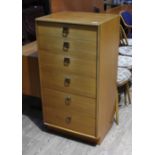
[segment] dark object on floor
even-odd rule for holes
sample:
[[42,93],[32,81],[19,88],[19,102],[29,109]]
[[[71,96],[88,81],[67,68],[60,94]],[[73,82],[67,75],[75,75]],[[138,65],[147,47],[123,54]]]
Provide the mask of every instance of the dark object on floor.
[[40,98],[30,96],[22,95],[22,113],[25,114],[27,113],[27,115],[30,111],[30,114],[32,110],[36,111],[40,111],[41,112],[42,111],[41,100]]

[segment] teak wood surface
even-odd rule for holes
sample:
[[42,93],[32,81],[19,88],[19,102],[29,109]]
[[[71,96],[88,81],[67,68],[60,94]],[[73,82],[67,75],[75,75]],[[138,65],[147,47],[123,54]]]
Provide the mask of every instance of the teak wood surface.
[[[87,133],[85,134],[95,135],[95,104],[96,104],[94,99],[89,98],[81,96],[79,96],[71,94],[53,90],[51,89],[45,89],[43,92],[44,108],[45,122],[61,126],[65,128],[70,128],[68,129],[74,130],[80,132]],[[64,99],[69,96],[71,99],[71,100],[68,106],[64,103]],[[67,116],[71,118],[70,122],[66,123]],[[82,116],[82,120],[81,118]]]
[[[115,96],[117,65],[119,38],[119,16],[117,15],[102,14],[75,12],[63,12],[61,13],[57,13],[36,19],[39,59],[39,63],[43,109],[44,124],[54,129],[57,129],[63,132],[70,133],[87,139],[91,139],[100,143],[112,125],[115,109]],[[69,51],[63,51],[63,42],[68,42],[71,48],[67,49]],[[66,105],[66,95],[72,100],[71,105]],[[76,48],[79,41],[82,41],[81,48]],[[66,52],[68,52],[69,59],[65,62]],[[89,50],[89,45],[93,44],[94,49]],[[80,53],[85,55],[85,57],[81,58]],[[68,31],[64,36],[64,29]],[[55,42],[56,46],[51,42]],[[53,41],[55,37],[55,41]]]
[[34,42],[33,42],[23,46],[22,49],[22,92],[24,95],[28,95],[36,97],[41,97],[40,88],[39,68],[38,59],[38,50],[36,41]]
[[94,12],[94,9],[95,7],[100,9],[100,11],[104,11],[104,2],[101,0],[52,0],[52,1],[50,0],[50,8],[52,13],[54,13],[62,11],[77,11],[90,12]]

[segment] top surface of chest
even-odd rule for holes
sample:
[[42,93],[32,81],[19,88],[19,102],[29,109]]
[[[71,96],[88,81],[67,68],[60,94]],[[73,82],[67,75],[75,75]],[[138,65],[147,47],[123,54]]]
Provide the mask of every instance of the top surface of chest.
[[105,14],[92,13],[80,12],[58,12],[60,13],[56,13],[52,14],[42,17],[36,19],[36,21],[52,22],[63,23],[79,24],[84,25],[98,26],[118,16],[119,15]]

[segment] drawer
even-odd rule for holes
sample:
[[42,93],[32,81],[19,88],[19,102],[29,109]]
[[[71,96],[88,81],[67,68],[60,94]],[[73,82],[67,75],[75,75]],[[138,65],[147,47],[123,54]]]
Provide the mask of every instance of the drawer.
[[82,76],[80,76],[73,74],[69,74],[61,72],[61,70],[55,71],[51,70],[50,72],[47,71],[42,69],[41,72],[41,81],[42,87],[46,88],[53,89],[60,91],[66,92],[89,97],[94,98],[96,98],[96,79],[94,78],[90,78]]
[[41,22],[40,24],[38,21],[37,28],[37,34],[38,38],[42,36],[57,37],[74,39],[81,40],[87,40],[96,41],[97,35],[97,27],[89,26],[78,25],[68,24],[52,23]]
[[91,60],[96,61],[96,41],[93,42],[80,40],[76,40],[60,38],[45,36],[40,36],[38,40],[38,45],[39,51],[50,53],[52,53],[62,55],[74,56],[74,57],[87,60]]
[[72,56],[64,55],[59,55],[51,53],[48,53],[43,51],[39,51],[40,64],[40,68],[43,70],[46,70],[48,72],[54,71],[58,71],[69,74],[69,73],[78,75],[85,76],[93,78],[96,78],[96,60],[88,60],[83,58],[83,59],[76,58]]
[[44,122],[47,123],[60,126],[65,128],[84,133],[92,135],[95,135],[95,119],[96,121],[95,115],[96,107],[95,100],[90,98],[84,97],[66,93],[61,92],[53,90],[50,90],[46,88],[45,88],[42,90],[43,94],[43,108]]

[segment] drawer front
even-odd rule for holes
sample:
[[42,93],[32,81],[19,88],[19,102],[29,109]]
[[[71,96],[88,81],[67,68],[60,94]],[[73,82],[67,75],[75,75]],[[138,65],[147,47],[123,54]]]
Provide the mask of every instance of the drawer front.
[[89,97],[94,98],[96,98],[96,79],[92,78],[90,78],[82,76],[78,76],[74,74],[69,74],[61,72],[61,70],[55,71],[52,70],[49,72],[45,70],[41,70],[41,81],[42,87],[46,88],[53,89],[61,91],[75,94]]
[[97,29],[96,27],[88,26],[77,25],[67,24],[52,23],[48,23],[44,22],[45,23],[38,23],[37,26],[37,34],[38,36],[42,36],[57,37],[74,39],[81,40],[85,40],[96,41],[97,35]]
[[96,109],[95,106],[95,100],[93,99],[88,98],[61,92],[53,90],[50,90],[46,88],[44,88],[42,92],[43,92],[43,106],[44,122],[51,124],[57,125],[62,127],[70,129],[76,131],[92,135],[95,135],[95,119],[96,121],[95,114]]
[[44,52],[57,54],[61,55],[65,55],[72,56],[78,58],[87,60],[91,60],[96,61],[96,41],[93,42],[80,40],[76,40],[60,38],[45,36],[39,36],[38,43],[39,43],[38,45],[39,51],[43,51]]
[[88,60],[76,58],[71,56],[63,55],[59,55],[50,53],[50,54],[43,51],[40,51],[39,54],[40,62],[40,66],[41,70],[45,70],[49,72],[54,71],[58,71],[69,74],[69,73],[78,75],[82,76],[86,76],[92,78],[96,78],[96,60]]

